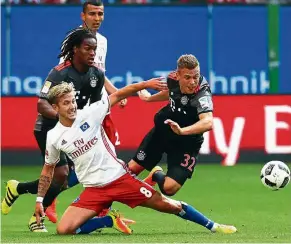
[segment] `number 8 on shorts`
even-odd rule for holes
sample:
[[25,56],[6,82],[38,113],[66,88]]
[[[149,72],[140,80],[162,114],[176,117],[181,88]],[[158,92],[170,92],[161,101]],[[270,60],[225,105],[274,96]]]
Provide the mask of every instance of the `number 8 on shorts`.
[[152,196],[152,192],[146,189],[145,187],[141,187],[140,190],[140,192],[146,196],[147,198],[151,198]]

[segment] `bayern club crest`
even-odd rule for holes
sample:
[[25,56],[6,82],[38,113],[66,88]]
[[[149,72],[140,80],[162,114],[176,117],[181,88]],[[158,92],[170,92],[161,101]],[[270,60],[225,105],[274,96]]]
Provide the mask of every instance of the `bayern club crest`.
[[90,78],[90,83],[91,87],[94,87],[92,88],[96,87],[98,79],[94,76],[93,76],[91,77]]
[[147,154],[143,151],[139,151],[137,155],[137,159],[141,161],[143,161],[145,159],[146,155]]
[[187,104],[189,100],[187,96],[182,96],[181,99],[181,103],[182,105],[186,105]]

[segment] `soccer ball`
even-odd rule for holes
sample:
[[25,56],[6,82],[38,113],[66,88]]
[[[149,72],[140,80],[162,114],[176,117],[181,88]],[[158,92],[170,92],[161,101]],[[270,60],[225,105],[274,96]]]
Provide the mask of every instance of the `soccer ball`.
[[280,161],[270,161],[264,165],[261,171],[261,180],[264,185],[265,186],[273,190],[278,190],[281,188],[283,188],[289,183],[290,179],[290,170],[286,164]]

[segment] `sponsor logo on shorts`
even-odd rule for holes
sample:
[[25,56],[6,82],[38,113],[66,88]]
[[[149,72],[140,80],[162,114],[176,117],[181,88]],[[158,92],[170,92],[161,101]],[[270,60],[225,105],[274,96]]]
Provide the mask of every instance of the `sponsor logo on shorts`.
[[145,159],[146,155],[147,154],[143,151],[139,151],[137,155],[137,159],[143,161]]

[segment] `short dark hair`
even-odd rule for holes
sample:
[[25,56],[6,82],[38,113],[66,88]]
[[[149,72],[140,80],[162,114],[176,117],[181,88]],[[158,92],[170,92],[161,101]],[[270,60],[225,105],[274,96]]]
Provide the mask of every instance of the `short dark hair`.
[[94,38],[97,42],[96,35],[94,34],[88,29],[82,27],[78,27],[68,32],[67,36],[65,38],[62,43],[61,49],[61,53],[59,54],[58,58],[64,58],[64,61],[71,60],[73,59],[74,53],[74,48],[75,46],[80,47],[80,46],[84,40],[85,39],[90,38]]
[[89,5],[100,6],[104,6],[103,2],[101,1],[103,0],[87,0],[89,1],[85,1],[83,4],[83,13],[85,13],[87,9],[88,4]]

